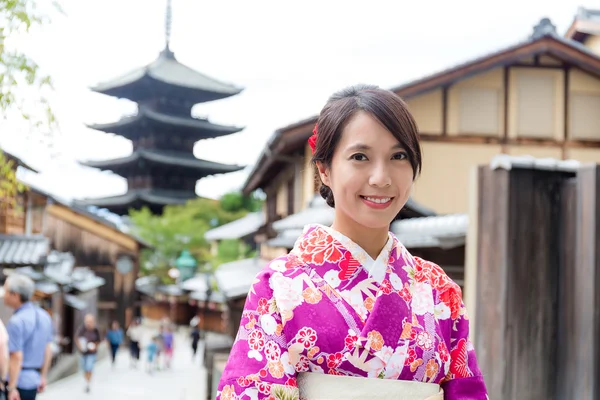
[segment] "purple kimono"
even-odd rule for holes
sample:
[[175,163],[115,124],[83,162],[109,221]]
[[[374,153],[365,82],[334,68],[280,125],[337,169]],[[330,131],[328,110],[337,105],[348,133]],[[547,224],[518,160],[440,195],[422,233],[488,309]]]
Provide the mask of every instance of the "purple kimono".
[[445,392],[445,400],[487,399],[485,383],[477,364],[474,349],[468,337],[469,324],[460,289],[437,265],[411,255],[392,233],[378,258],[374,260],[354,242],[333,229],[318,225],[311,225],[306,227],[290,254],[274,260],[258,274],[248,295],[238,334],[219,386],[218,399],[298,399],[296,376],[299,371],[370,378],[405,380],[440,384]]

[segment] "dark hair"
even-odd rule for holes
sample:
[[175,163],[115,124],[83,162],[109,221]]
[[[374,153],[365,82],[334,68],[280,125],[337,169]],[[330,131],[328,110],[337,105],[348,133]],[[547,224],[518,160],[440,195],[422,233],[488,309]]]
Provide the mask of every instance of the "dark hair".
[[[363,111],[368,113],[379,121],[403,145],[413,169],[413,179],[417,177],[421,169],[422,158],[417,125],[406,104],[401,98],[391,91],[385,90],[373,85],[358,85],[349,87],[337,92],[330,97],[318,117],[318,131],[315,152],[312,159],[314,164],[318,161],[330,167],[334,152],[346,125],[357,112]],[[320,193],[330,207],[334,207],[335,203],[331,189],[323,183],[320,188]]]

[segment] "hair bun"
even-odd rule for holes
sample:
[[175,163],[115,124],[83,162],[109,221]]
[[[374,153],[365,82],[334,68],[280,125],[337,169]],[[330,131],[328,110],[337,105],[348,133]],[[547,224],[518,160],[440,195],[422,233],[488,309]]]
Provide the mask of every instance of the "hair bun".
[[330,207],[335,208],[335,204],[333,194],[330,188],[323,184],[320,187],[319,192],[320,190],[320,194],[326,201],[326,202]]

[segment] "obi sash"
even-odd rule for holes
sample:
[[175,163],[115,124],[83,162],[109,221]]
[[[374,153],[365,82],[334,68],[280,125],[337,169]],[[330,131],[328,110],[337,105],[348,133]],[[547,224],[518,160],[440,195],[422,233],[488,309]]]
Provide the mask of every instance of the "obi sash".
[[444,400],[443,391],[438,384],[413,381],[341,376],[319,373],[301,373],[296,376],[301,400],[334,400],[341,399],[350,400],[377,399],[394,400]]

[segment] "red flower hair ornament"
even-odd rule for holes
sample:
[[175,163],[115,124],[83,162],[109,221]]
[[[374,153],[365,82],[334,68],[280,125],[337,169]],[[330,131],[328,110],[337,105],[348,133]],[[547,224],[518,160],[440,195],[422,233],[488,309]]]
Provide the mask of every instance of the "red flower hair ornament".
[[312,150],[313,155],[314,154],[316,150],[316,146],[318,130],[318,124],[316,124],[313,130],[313,135],[308,139],[308,143],[310,146]]

